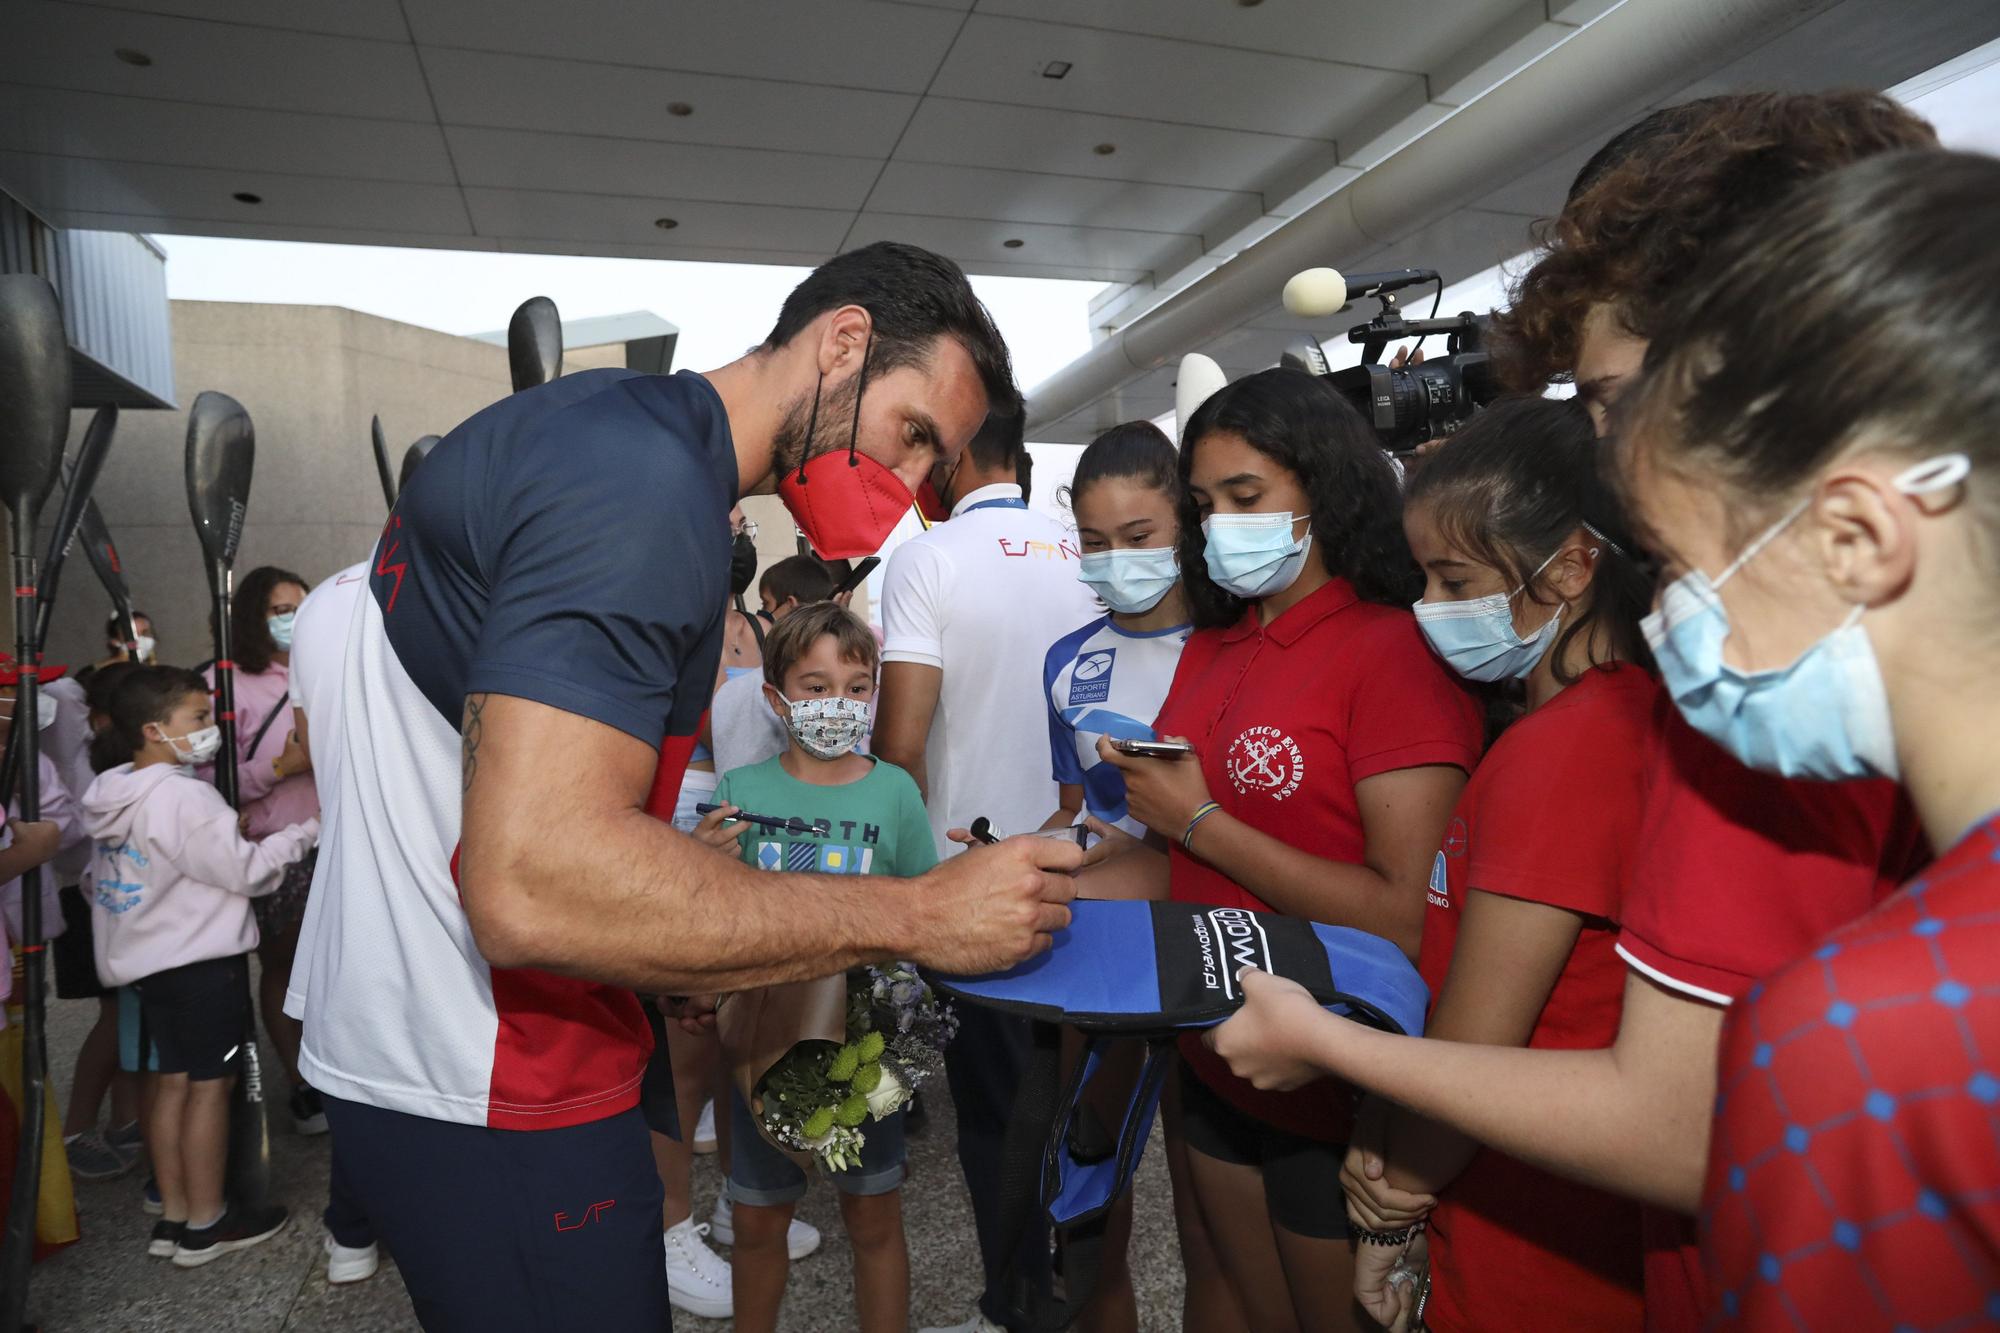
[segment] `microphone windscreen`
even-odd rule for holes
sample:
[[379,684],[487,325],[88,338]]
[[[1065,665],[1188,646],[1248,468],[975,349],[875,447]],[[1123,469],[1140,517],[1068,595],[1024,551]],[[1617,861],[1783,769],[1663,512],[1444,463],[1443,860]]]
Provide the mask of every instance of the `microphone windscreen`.
[[1338,313],[1347,303],[1347,283],[1336,269],[1320,267],[1302,271],[1292,277],[1285,285],[1282,296],[1283,305],[1288,312],[1298,317],[1323,318]]
[[1227,384],[1227,376],[1217,362],[1204,354],[1191,353],[1184,356],[1179,365],[1176,383],[1176,435],[1183,438],[1189,420],[1205,400]]

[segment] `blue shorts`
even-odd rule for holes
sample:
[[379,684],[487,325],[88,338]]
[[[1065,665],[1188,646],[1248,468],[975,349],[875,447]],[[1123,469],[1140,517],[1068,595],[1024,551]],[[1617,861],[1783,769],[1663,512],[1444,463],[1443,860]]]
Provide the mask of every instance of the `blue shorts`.
[[[754,1206],[785,1206],[804,1196],[808,1185],[806,1173],[790,1158],[764,1139],[739,1092],[730,1092],[732,1124],[731,1165],[727,1191],[732,1202]],[[864,1135],[860,1167],[829,1173],[836,1190],[844,1194],[869,1197],[897,1190],[904,1179],[906,1154],[903,1110],[899,1110],[881,1121],[868,1120],[861,1128]]]
[[653,1160],[647,1128],[637,1108],[586,1125],[518,1132],[432,1120],[322,1095],[349,1200],[395,1257],[418,1319],[429,1333],[488,1333],[511,1330],[591,1329],[625,1333],[667,1333],[671,1325],[662,1240],[663,1190]]

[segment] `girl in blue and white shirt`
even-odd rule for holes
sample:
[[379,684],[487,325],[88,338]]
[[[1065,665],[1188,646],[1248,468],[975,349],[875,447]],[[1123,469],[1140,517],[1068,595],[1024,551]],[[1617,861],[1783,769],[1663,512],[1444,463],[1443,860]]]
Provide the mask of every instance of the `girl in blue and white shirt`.
[[1044,662],[1044,693],[1048,706],[1053,775],[1060,786],[1060,808],[1045,821],[1044,829],[1074,825],[1085,813],[1139,838],[1146,830],[1128,815],[1123,774],[1098,756],[1097,739],[1153,739],[1152,723],[1168,691],[1190,629],[1176,558],[1178,477],[1174,447],[1157,426],[1141,421],[1119,425],[1097,438],[1082,454],[1069,489],[1083,554],[1080,577],[1110,611],[1053,643]]

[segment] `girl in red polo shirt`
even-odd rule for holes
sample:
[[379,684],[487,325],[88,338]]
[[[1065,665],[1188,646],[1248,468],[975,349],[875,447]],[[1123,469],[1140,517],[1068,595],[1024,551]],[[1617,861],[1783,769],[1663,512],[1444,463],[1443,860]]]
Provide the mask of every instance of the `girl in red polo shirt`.
[[[1617,1033],[1626,969],[1615,948],[1624,887],[1642,819],[1644,770],[1658,693],[1639,626],[1650,600],[1650,579],[1628,556],[1633,544],[1598,478],[1590,417],[1574,399],[1516,398],[1495,403],[1423,464],[1407,491],[1403,525],[1428,581],[1417,621],[1440,658],[1468,680],[1523,683],[1528,713],[1495,742],[1461,797],[1432,870],[1419,967],[1435,998],[1426,1034],[1441,1040],[1560,1049],[1608,1047]],[[1417,1263],[1427,1240],[1432,1288],[1425,1321],[1436,1332],[1536,1328],[1635,1330],[1642,1326],[1640,1213],[1637,1204],[1552,1176],[1388,1103],[1371,1099],[1361,1113],[1360,1139],[1381,1156],[1393,1187],[1440,1197],[1412,1257],[1395,1241],[1360,1246],[1357,1294],[1374,1310],[1393,1262]],[[1354,1215],[1372,1224],[1372,1198],[1356,1188]],[[1359,1145],[1349,1151],[1348,1179],[1364,1179]]]
[[[1180,563],[1196,627],[1154,730],[1193,743],[1192,759],[1131,758],[1101,747],[1125,772],[1129,809],[1169,844],[1172,899],[1277,912],[1373,931],[1417,956],[1430,866],[1481,742],[1481,710],[1427,648],[1408,609],[1423,585],[1401,530],[1397,476],[1365,421],[1321,379],[1283,367],[1247,377],[1216,392],[1189,420],[1179,463],[1184,486]],[[1329,1079],[1288,1094],[1258,1093],[1195,1041],[1185,1042],[1180,1123],[1195,1204],[1244,1327],[1265,1331],[1359,1328],[1350,1290],[1354,1263],[1338,1177],[1349,1129],[1353,1089]]]

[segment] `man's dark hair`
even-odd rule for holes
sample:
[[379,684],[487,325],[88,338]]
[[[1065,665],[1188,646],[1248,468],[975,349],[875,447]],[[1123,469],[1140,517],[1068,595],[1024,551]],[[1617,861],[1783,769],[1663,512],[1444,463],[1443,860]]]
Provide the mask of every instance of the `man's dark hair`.
[[1025,453],[1025,416],[1020,410],[1004,414],[991,411],[967,446],[974,462],[982,472],[1015,470],[1018,481],[1019,460]]
[[871,377],[906,366],[926,365],[939,338],[954,337],[965,349],[981,377],[991,415],[1004,416],[1020,411],[1020,394],[1014,380],[1009,352],[987,309],[973,291],[963,271],[949,259],[919,247],[895,242],[879,242],[840,254],[820,265],[789,294],[762,349],[772,351],[784,346],[819,316],[851,304],[867,309],[873,321],[872,348],[866,369]]
[[778,605],[795,598],[800,606],[830,600],[835,585],[832,574],[821,561],[810,555],[794,555],[778,562],[765,571],[759,583],[760,592],[767,592]]
[[1825,93],[1760,93],[1717,96],[1658,112],[1620,134],[1586,165],[1560,216],[1536,226],[1543,252],[1514,286],[1510,307],[1496,314],[1491,342],[1495,363],[1508,387],[1530,393],[1573,374],[1585,315],[1594,305],[1612,306],[1625,330],[1640,339],[1656,337],[1672,304],[1708,254],[1739,228],[1768,215],[1798,185],[1879,153],[1937,147],[1931,125],[1882,93],[1849,91]]

